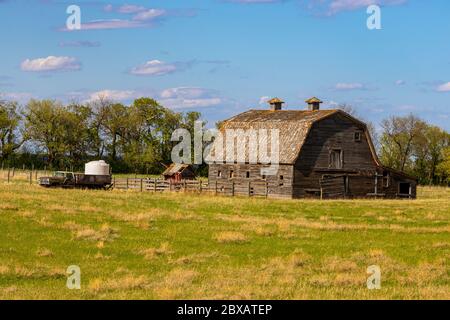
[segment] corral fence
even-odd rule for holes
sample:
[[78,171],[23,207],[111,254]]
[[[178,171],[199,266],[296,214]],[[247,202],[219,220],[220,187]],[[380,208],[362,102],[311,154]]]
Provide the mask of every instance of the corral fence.
[[237,182],[229,181],[209,183],[208,181],[198,180],[192,180],[174,181],[161,179],[143,178],[113,178],[113,183],[112,188],[120,190],[132,190],[142,192],[183,192],[206,193],[218,195],[233,196],[245,196],[268,197],[269,193],[269,187],[267,182],[261,181]]
[[42,170],[38,170],[33,167],[28,168],[24,166],[20,168],[12,167],[4,167],[0,168],[0,182],[27,182],[31,184],[38,181],[38,178],[45,176],[52,175],[52,171],[46,170],[47,169]]

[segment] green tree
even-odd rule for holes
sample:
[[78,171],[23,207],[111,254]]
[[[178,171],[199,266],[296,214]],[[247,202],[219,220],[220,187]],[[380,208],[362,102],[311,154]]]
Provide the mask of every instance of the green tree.
[[413,168],[413,161],[412,157],[415,143],[421,138],[427,126],[425,122],[411,114],[405,117],[398,117],[394,116],[387,119],[383,120],[381,125],[383,129],[380,141],[380,149],[381,153],[380,158],[383,163],[395,169],[403,171],[407,168],[410,172]]
[[442,182],[446,182],[446,183],[450,184],[450,147],[447,147],[442,150],[442,159],[441,163],[437,166],[437,171],[438,173],[441,177]]
[[413,147],[414,168],[414,172],[419,179],[420,183],[427,184],[435,184],[439,183],[440,177],[438,176],[437,169],[438,165],[442,162],[444,157],[443,150],[449,145],[450,139],[450,135],[444,130],[436,126],[431,125],[427,125],[422,134],[418,135],[414,142]]
[[18,134],[18,128],[21,118],[18,112],[18,107],[17,103],[13,102],[8,102],[0,101],[0,160],[8,160],[12,156],[14,152],[20,148],[23,143],[23,139],[19,139]]

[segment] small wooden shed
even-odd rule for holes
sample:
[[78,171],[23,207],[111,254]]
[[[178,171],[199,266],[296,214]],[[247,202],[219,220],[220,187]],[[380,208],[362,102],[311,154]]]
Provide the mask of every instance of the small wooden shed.
[[196,176],[193,169],[191,165],[187,164],[180,164],[174,163],[170,165],[166,168],[166,169],[162,174],[165,180],[169,180],[175,182],[179,182],[183,180],[193,180],[197,177]]

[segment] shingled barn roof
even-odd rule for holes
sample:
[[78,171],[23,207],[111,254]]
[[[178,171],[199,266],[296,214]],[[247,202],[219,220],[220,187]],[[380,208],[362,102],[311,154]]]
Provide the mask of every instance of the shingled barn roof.
[[166,170],[161,174],[164,176],[172,176],[176,174],[176,173],[180,173],[184,171],[185,169],[189,167],[189,165],[187,164],[182,164],[174,163],[172,164],[166,168]]
[[[220,131],[224,134],[226,129],[241,129],[245,130],[252,129],[267,129],[265,130],[275,129],[279,129],[279,164],[294,164],[298,156],[311,128],[314,123],[331,115],[339,113],[365,127],[365,124],[354,118],[341,110],[319,110],[313,111],[301,110],[283,110],[274,112],[270,110],[249,110],[249,111],[239,114],[223,122]],[[224,160],[226,155],[232,153],[237,154],[236,147],[231,151],[229,144],[225,144],[228,150],[224,149]],[[210,154],[209,161],[216,160],[214,152]],[[268,146],[270,152],[270,142],[264,141],[263,143]],[[248,147],[246,151],[245,159],[248,159]],[[258,152],[255,150],[250,150],[250,152]]]

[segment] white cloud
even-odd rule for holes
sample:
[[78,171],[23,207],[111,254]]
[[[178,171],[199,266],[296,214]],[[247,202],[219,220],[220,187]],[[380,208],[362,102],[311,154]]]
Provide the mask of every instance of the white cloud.
[[450,82],[448,82],[443,84],[439,86],[438,85],[437,91],[440,92],[450,92]]
[[161,9],[147,9],[149,10],[142,11],[133,16],[132,20],[133,19],[135,21],[151,21],[159,17],[161,17],[165,15],[166,13],[166,11]]
[[98,91],[91,93],[86,101],[94,101],[100,99],[110,100],[115,101],[125,101],[135,99],[141,96],[142,95],[138,92],[133,90],[110,90],[106,89],[104,90]]
[[127,14],[134,13],[146,10],[146,8],[142,6],[132,5],[127,4],[120,6],[117,10],[117,12]]
[[49,56],[45,58],[32,59],[28,59],[24,60],[21,64],[21,70],[29,72],[36,72],[59,71],[75,71],[81,69],[81,65],[76,59],[72,57],[62,56]]
[[314,7],[319,7],[319,11],[329,16],[337,14],[341,12],[348,11],[352,11],[362,9],[374,4],[382,6],[386,6],[401,5],[407,3],[408,0],[310,0],[309,5],[310,9]]
[[399,80],[395,81],[395,83],[397,86],[401,86],[406,84],[406,81],[402,80]]
[[262,96],[259,100],[259,105],[265,105],[271,98],[268,96]]
[[[138,28],[148,26],[148,25],[138,21],[134,21],[118,19],[107,19],[103,20],[95,20],[87,22],[81,24],[81,30],[100,30],[115,29],[119,29]],[[66,28],[64,31],[68,31]]]
[[171,88],[164,90],[160,93],[160,97],[159,102],[164,106],[175,109],[188,108],[196,108],[213,107],[223,103],[223,99],[217,96],[216,92],[202,88],[194,87],[178,87],[176,88]]
[[[125,4],[118,7],[113,6],[111,3],[103,7],[104,11],[109,12],[115,12],[121,14],[131,15],[131,19],[99,19],[81,23],[81,30],[92,30],[115,29],[141,28],[146,27],[152,27],[154,23],[158,19],[168,15],[167,11],[163,9],[159,9],[149,8],[142,6]],[[66,28],[63,28],[62,31],[71,31]]]
[[102,44],[98,41],[91,41],[85,40],[82,40],[78,41],[63,41],[59,43],[59,46],[62,47],[85,47],[87,48],[98,47]]
[[93,92],[73,92],[66,98],[74,98],[81,101],[84,97],[84,102],[90,102],[102,99],[127,103],[135,99],[142,97],[153,97],[160,102],[160,104],[166,107],[174,109],[193,109],[218,106],[224,102],[222,98],[218,96],[217,92],[207,89],[196,87],[178,87],[174,88],[170,88],[157,92],[150,90],[116,90],[106,89]]
[[158,76],[163,75],[169,74],[174,72],[178,69],[176,65],[177,64],[172,64],[163,62],[158,60],[151,60],[139,66],[135,67],[131,70],[131,74],[138,75]]
[[28,102],[29,100],[33,98],[33,96],[31,93],[25,92],[2,92],[4,93],[0,93],[0,100],[15,101],[20,102],[18,103],[24,104]]
[[366,88],[363,84],[359,83],[338,83],[335,85],[335,89],[338,90],[362,90]]

